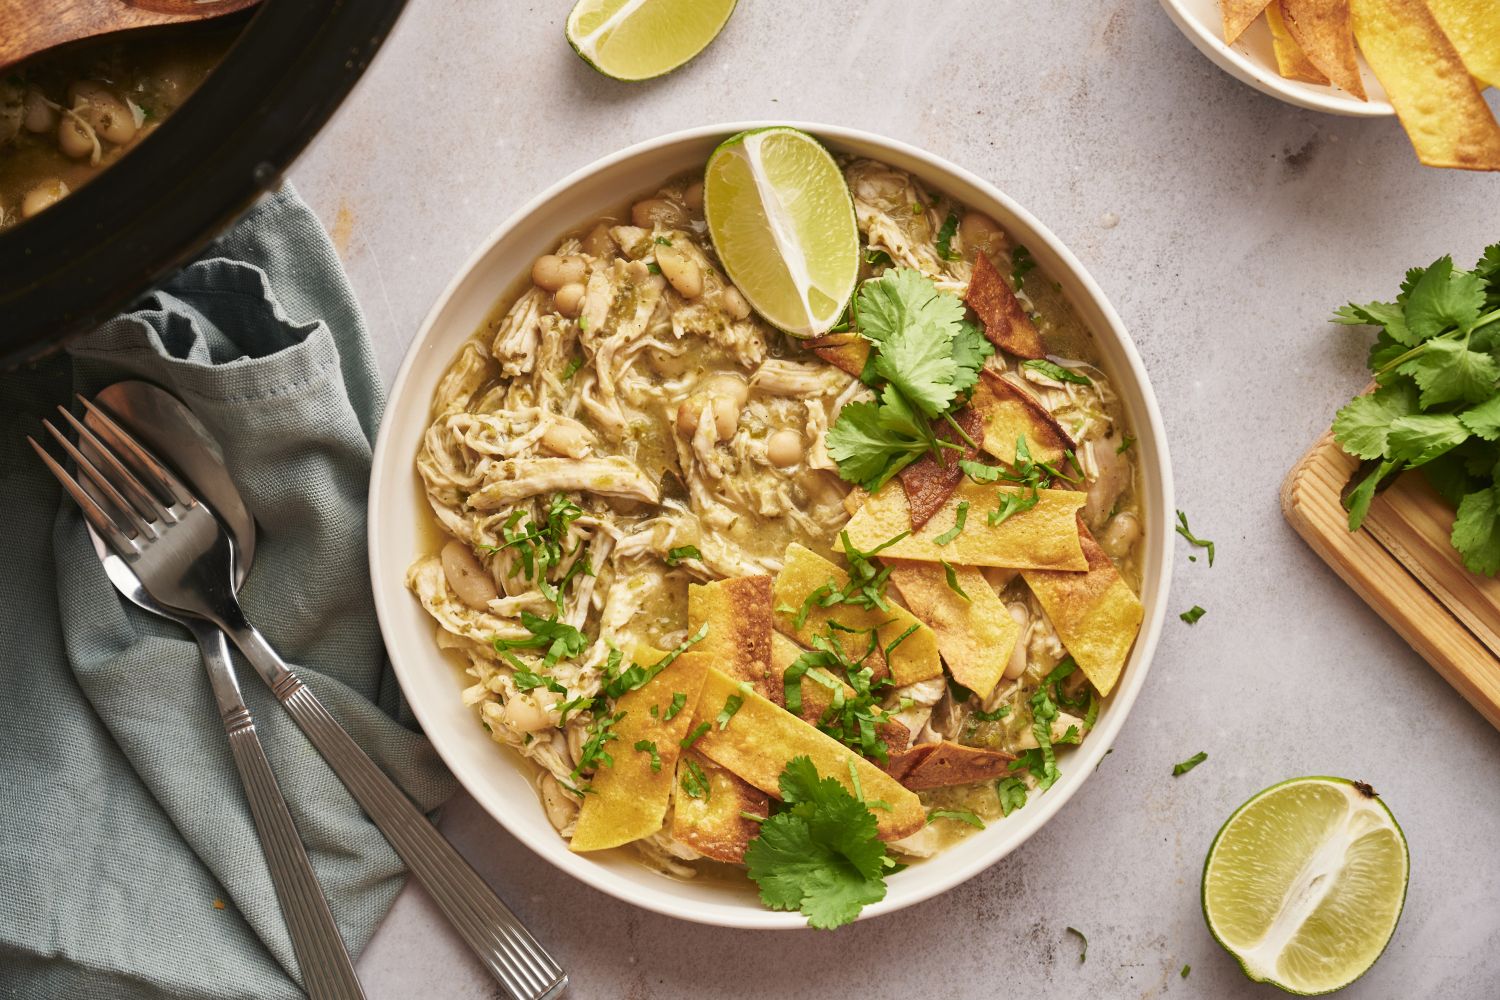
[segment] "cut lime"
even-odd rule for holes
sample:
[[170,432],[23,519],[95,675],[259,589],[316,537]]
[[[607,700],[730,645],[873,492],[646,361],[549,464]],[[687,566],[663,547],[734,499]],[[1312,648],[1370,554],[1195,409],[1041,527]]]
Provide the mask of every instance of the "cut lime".
[[1404,905],[1409,867],[1407,842],[1390,812],[1368,785],[1340,778],[1304,776],[1265,789],[1241,806],[1220,829],[1205,860],[1202,895],[1204,912],[1211,934],[1237,959],[1248,977],[1300,994],[1326,993],[1342,988],[1360,977],[1374,964],[1390,940]]
[[838,320],[855,288],[859,272],[859,243],[852,198],[840,168],[828,151],[812,136],[790,127],[774,127],[741,133],[720,144],[707,163],[704,192],[705,215],[714,246],[729,276],[764,320],[796,337],[812,337],[828,331]]
[[660,76],[686,63],[708,46],[721,31],[735,7],[736,0],[579,0],[570,13],[566,25],[566,37],[576,52],[594,68],[611,77],[629,82]]

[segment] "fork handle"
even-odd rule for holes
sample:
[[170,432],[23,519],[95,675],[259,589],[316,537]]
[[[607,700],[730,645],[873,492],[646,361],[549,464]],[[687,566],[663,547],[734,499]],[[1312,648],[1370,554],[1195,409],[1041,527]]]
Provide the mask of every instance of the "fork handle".
[[251,813],[310,1000],[363,1000],[365,995],[308,856],[264,752],[250,712],[242,701],[223,632],[206,622],[192,626],[199,643]]
[[236,607],[231,618],[220,625],[245,656],[370,818],[374,822],[463,939],[513,1000],[551,1000],[562,993],[569,982],[565,973],[479,875],[347,733]]

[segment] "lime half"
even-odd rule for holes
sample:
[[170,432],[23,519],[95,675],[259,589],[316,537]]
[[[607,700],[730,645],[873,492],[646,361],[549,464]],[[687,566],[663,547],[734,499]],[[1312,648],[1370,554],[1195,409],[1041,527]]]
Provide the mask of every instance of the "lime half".
[[1390,812],[1368,785],[1340,778],[1304,776],[1265,789],[1241,806],[1220,829],[1205,860],[1202,892],[1204,912],[1211,934],[1237,959],[1248,977],[1300,994],[1326,993],[1350,984],[1373,965],[1390,940],[1404,905],[1409,869],[1407,842]]
[[567,17],[566,38],[580,57],[605,75],[625,81],[638,81],[662,75],[689,61],[710,44],[721,31],[735,7],[736,0],[579,0]]
[[714,246],[727,273],[759,314],[773,325],[799,338],[817,336],[836,324],[854,290],[859,275],[859,239],[852,198],[841,170],[831,155],[813,136],[787,126],[743,132],[723,142],[711,156],[706,167],[704,195],[705,215]]

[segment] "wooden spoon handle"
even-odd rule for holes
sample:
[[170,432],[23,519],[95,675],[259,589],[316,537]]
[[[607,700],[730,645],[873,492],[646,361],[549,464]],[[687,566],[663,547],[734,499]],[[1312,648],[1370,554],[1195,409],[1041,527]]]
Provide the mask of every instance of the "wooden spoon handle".
[[229,14],[255,4],[259,0],[219,0],[197,4],[189,0],[68,0],[64,2],[38,3],[33,0],[0,0],[0,23],[7,27],[0,35],[0,70],[46,49],[70,42],[129,29],[209,19]]

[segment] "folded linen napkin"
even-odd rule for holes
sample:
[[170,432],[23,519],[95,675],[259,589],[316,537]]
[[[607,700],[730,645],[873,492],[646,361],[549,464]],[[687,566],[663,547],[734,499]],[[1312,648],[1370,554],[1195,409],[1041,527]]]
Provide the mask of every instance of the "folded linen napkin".
[[[195,643],[179,627],[129,606],[112,590],[89,544],[79,514],[24,442],[56,405],[128,376],[155,382],[182,399],[221,442],[231,472],[259,526],[256,561],[242,594],[249,615],[366,751],[424,808],[433,808],[452,791],[452,780],[412,722],[384,658],[370,595],[365,552],[365,499],[373,440],[383,401],[363,322],[332,246],[310,210],[288,189],[265,200],[179,275],[58,357],[0,377],[0,893],[0,998],[277,998],[302,996],[294,956]],[[362,948],[405,880],[401,862],[252,671],[239,660],[242,686],[283,790],[351,953]]]

